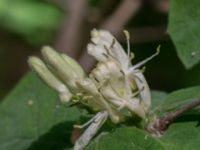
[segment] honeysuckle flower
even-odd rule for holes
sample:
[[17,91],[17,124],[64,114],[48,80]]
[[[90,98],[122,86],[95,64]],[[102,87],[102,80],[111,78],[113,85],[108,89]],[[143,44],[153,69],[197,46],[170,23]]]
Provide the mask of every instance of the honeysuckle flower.
[[127,55],[124,50],[118,41],[108,32],[104,30],[98,30],[94,29],[91,33],[91,40],[92,42],[88,44],[88,53],[95,57],[99,62],[95,69],[93,69],[89,76],[94,82],[103,96],[108,102],[119,110],[126,108],[140,117],[144,119],[148,113],[151,106],[151,97],[149,88],[141,70],[138,68],[140,67],[149,60],[156,56],[158,53],[155,54],[143,61],[133,66],[132,66],[131,62],[131,58],[129,42],[129,35],[126,30],[125,33],[127,39],[128,51]]
[[76,150],[81,150],[88,144],[91,139],[106,120],[109,117],[113,123],[119,123],[123,121],[126,116],[122,110],[127,109],[130,113],[138,116],[143,120],[147,120],[149,111],[151,106],[151,96],[149,88],[142,71],[140,68],[148,61],[157,55],[159,51],[157,51],[154,55],[135,65],[130,64],[133,57],[130,52],[129,35],[126,30],[125,33],[127,40],[127,45],[128,49],[126,53],[118,41],[107,31],[94,29],[91,33],[91,43],[89,43],[87,47],[88,53],[95,57],[97,59],[98,63],[87,77],[80,65],[70,57],[64,54],[60,54],[51,48],[46,46],[42,48],[42,54],[44,58],[44,62],[40,59],[36,57],[30,57],[28,61],[30,65],[47,84],[58,92],[60,97],[61,101],[66,102],[72,101],[73,103],[75,97],[81,97],[76,102],[88,107],[97,113],[94,117],[85,124],[77,127],[81,128],[89,126],[77,141],[74,148]]

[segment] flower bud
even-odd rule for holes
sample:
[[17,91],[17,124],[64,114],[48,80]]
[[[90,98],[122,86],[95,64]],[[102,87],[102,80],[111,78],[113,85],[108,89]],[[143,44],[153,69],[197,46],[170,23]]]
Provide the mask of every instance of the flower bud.
[[77,69],[77,64],[78,63],[73,63],[76,61],[72,61],[72,59],[68,57],[64,56],[64,58],[59,54],[51,48],[46,46],[42,48],[42,53],[45,60],[51,70],[54,71],[55,74],[69,87],[71,91],[76,91],[76,87],[77,88],[75,83],[76,79],[81,78],[83,78],[83,73],[78,73],[76,72],[80,72],[80,67],[79,69],[75,71],[74,64],[76,64],[75,65]]
[[66,62],[68,64],[72,67],[70,68],[73,68],[74,72],[76,72],[76,75],[80,75],[78,76],[82,78],[85,76],[85,73],[82,67],[72,58],[65,54],[61,54],[62,57]]
[[63,102],[67,102],[71,99],[72,95],[69,91],[67,87],[58,79],[52,74],[43,62],[39,58],[35,57],[30,57],[28,60],[29,65],[34,69],[37,73],[46,83],[48,85],[59,93],[60,97],[62,97],[61,100]]

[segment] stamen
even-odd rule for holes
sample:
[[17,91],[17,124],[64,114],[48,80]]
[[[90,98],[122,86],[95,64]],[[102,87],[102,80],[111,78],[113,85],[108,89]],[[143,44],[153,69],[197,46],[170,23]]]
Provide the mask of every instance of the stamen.
[[128,31],[126,30],[124,30],[124,32],[126,39],[127,43],[127,47],[128,57],[130,58],[131,57],[130,54],[130,36]]
[[115,43],[115,40],[114,37],[110,46],[110,48],[113,48]]
[[112,59],[118,62],[120,61],[114,57],[111,53],[109,48],[105,45],[104,44],[104,49],[105,49],[107,53],[107,57]]
[[137,96],[137,94],[138,96],[141,91],[139,90],[135,91],[137,92],[132,93],[131,98],[133,98]]
[[134,59],[135,56],[134,53],[131,52],[130,55],[130,60]]
[[160,49],[161,45],[160,44],[157,48],[156,53],[155,53],[149,57],[142,61],[130,68],[130,71],[132,71],[139,68],[140,67],[152,59],[160,53]]
[[143,73],[146,71],[146,67],[144,65],[140,71]]

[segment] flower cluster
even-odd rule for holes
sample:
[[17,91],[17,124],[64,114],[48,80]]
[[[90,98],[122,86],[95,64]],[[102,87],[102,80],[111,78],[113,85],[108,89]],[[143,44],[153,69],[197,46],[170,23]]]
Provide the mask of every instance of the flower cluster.
[[87,48],[89,54],[95,57],[98,63],[88,76],[84,72],[80,65],[75,60],[64,54],[60,54],[51,48],[46,46],[42,48],[42,54],[44,58],[44,62],[37,57],[30,57],[28,61],[30,65],[47,84],[58,92],[62,102],[67,103],[74,100],[74,97],[80,97],[78,102],[92,109],[97,112],[106,112],[114,124],[123,121],[124,114],[122,110],[126,109],[132,114],[136,115],[142,119],[145,119],[151,106],[151,97],[149,88],[147,83],[140,68],[144,64],[158,54],[158,52],[145,60],[133,66],[130,62],[134,55],[130,52],[129,35],[126,30],[125,33],[127,40],[128,49],[126,53],[118,41],[107,31],[94,29],[91,33],[91,43],[89,43]]

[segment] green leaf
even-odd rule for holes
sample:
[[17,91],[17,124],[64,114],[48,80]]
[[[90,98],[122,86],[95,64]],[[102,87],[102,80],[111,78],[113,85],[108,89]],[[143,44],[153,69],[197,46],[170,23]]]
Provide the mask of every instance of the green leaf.
[[153,112],[157,110],[164,101],[164,100],[167,96],[167,93],[166,92],[153,90],[152,92],[151,90],[152,100],[152,105],[151,112]]
[[[197,122],[190,122],[188,123],[176,123],[170,126],[170,127],[167,132],[166,132],[164,136],[161,137],[161,140],[165,145],[168,150],[198,150],[200,146],[200,126],[196,126],[198,125]],[[200,116],[199,117],[200,119]]]
[[33,150],[60,150],[70,146],[70,134],[72,130],[73,126],[80,116],[80,112],[75,108],[66,108],[60,105],[58,100],[57,95],[54,91],[50,89],[42,82],[38,78],[34,73],[29,73],[3,101],[0,106],[0,148],[2,150],[26,150],[24,149]]
[[106,134],[96,138],[88,147],[86,150],[133,150],[165,150],[165,149],[159,140],[156,139],[149,135],[143,131],[139,129],[132,127],[133,128],[127,127],[129,128],[121,128],[117,129],[113,132],[109,134]]
[[160,110],[164,111],[168,111],[176,109],[184,105],[200,98],[200,86],[195,86],[197,87],[194,87],[183,89],[173,92],[167,96],[163,103],[162,104]]
[[[191,113],[188,113],[183,115],[176,120],[175,121],[169,128],[166,132],[160,139],[166,149],[167,150],[195,150],[199,149],[200,145],[199,140],[200,142],[200,125],[199,127],[200,119],[200,112],[196,111],[191,111]],[[171,111],[180,107],[195,100],[200,98],[200,86],[196,86],[198,87],[193,87],[179,90],[172,93],[168,95],[165,94],[167,93],[157,92],[152,92],[153,102],[154,104],[156,99],[159,100],[159,99],[163,102],[158,102],[156,106],[158,106],[157,109],[162,110],[162,113],[167,111]],[[160,99],[159,97],[160,94]]]
[[168,30],[177,50],[178,54],[179,57],[187,69],[191,68],[192,67],[200,61],[200,49],[199,51],[200,44],[200,40],[199,42],[200,36],[200,30],[199,25],[200,27],[200,21],[199,17],[200,15],[200,11],[199,7],[200,5],[200,1],[198,0],[193,0],[192,2],[188,0],[174,0],[170,1],[170,8],[169,19]]

